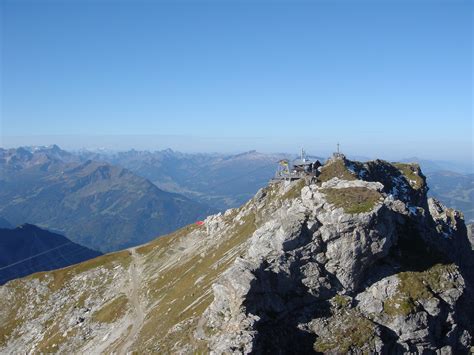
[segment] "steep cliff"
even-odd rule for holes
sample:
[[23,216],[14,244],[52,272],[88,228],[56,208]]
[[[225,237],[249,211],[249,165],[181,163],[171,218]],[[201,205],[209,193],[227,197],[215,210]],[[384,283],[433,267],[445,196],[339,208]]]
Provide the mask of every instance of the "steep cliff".
[[262,189],[242,207],[209,217],[202,226],[192,225],[140,247],[100,257],[75,266],[10,282],[0,289],[0,352],[18,351],[55,352],[183,352],[210,351],[214,353],[367,352],[398,353],[414,351],[468,352],[472,344],[474,318],[472,314],[472,253],[462,215],[425,196],[428,187],[418,166],[374,161],[363,164],[342,159],[330,159],[322,168],[319,182],[312,184],[304,180],[276,183]]

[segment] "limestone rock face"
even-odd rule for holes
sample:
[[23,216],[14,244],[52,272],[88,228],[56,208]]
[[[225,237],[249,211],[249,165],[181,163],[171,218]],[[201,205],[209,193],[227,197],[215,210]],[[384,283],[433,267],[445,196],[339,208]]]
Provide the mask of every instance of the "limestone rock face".
[[439,201],[433,198],[429,198],[428,203],[429,211],[432,217],[436,224],[437,232],[441,233],[444,237],[448,238],[452,236],[454,232],[461,228],[465,228],[463,225],[463,220],[460,212],[445,206]]
[[202,226],[192,225],[148,244],[119,253],[106,255],[83,264],[10,282],[0,288],[0,352],[124,353],[134,351],[141,353],[307,353],[467,353],[474,343],[473,257],[462,215],[425,196],[428,189],[423,175],[416,165],[390,163],[382,161],[360,163],[337,157],[322,166],[318,182],[301,180],[271,184],[261,190],[243,206],[207,218]]
[[[304,186],[299,196],[284,203],[250,238],[248,250],[214,284],[214,300],[203,316],[213,333],[209,337],[209,346],[215,353],[312,352],[420,352],[431,350],[446,353],[464,351],[470,348],[473,319],[459,314],[460,298],[468,292],[462,269],[459,247],[467,238],[459,233],[465,227],[459,212],[448,209],[433,199],[427,200],[424,177],[417,181],[407,179],[394,165],[380,163],[369,163],[366,167],[347,164],[359,174],[357,180],[345,180],[336,177],[323,183]],[[349,190],[359,191],[363,189],[377,191],[381,195],[366,212],[348,213],[340,201],[331,201],[328,192],[331,188],[342,195]],[[418,168],[403,167],[418,176],[423,177]],[[284,195],[285,186],[276,186],[279,195]],[[444,248],[446,239],[455,247],[451,250]],[[364,181],[379,176],[385,173],[379,181]]]
[[467,227],[468,237],[471,244],[472,249],[474,249],[474,224],[469,224]]

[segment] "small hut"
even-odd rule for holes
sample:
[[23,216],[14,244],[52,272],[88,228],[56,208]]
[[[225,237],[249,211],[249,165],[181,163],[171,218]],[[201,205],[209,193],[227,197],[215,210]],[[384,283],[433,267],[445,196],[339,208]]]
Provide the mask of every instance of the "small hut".
[[323,165],[318,160],[314,161],[307,159],[304,149],[302,149],[300,158],[297,159],[292,162],[291,167],[289,161],[285,159],[279,161],[277,171],[274,178],[271,180],[274,182],[285,180],[290,181],[297,180],[306,177],[312,177],[316,178],[319,174],[318,168]]

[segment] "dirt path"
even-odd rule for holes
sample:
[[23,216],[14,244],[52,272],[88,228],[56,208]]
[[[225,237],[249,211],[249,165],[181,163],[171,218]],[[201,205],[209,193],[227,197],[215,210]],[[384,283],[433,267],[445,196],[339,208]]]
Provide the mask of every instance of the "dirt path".
[[129,269],[130,285],[128,296],[132,309],[132,326],[126,337],[118,345],[116,349],[116,353],[121,354],[127,354],[130,348],[133,344],[143,324],[145,317],[143,306],[140,300],[140,286],[142,267],[140,256],[136,254],[135,249],[128,249],[131,253],[131,261]]

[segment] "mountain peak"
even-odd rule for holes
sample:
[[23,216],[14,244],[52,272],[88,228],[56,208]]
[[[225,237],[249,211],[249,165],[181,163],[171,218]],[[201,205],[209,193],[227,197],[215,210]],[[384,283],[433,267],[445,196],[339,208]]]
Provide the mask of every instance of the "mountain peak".
[[40,228],[35,225],[27,223],[23,223],[25,224],[22,224],[16,227],[19,229],[32,230],[39,230]]
[[[393,351],[468,351],[473,330],[472,257],[462,215],[427,197],[423,174],[416,165],[402,165],[379,160],[363,163],[342,159],[332,159],[322,166],[316,180],[311,177],[273,183],[259,190],[255,196],[242,206],[217,214],[139,247],[108,255],[59,271],[31,276],[19,282],[12,281],[1,290],[0,305],[8,331],[0,344],[0,351],[76,352],[106,349],[111,352],[203,352],[226,353],[295,352],[365,352],[383,353]],[[51,341],[45,323],[58,330],[56,334],[67,334]],[[30,307],[42,313],[41,319],[33,317]],[[31,300],[28,306],[15,301],[26,298]]]

